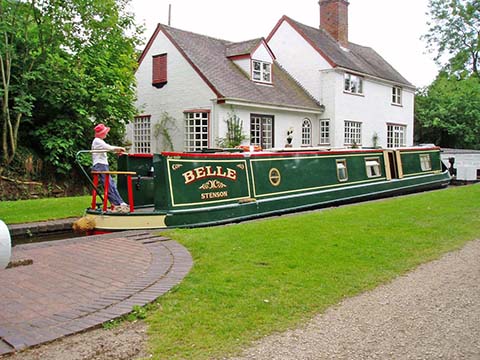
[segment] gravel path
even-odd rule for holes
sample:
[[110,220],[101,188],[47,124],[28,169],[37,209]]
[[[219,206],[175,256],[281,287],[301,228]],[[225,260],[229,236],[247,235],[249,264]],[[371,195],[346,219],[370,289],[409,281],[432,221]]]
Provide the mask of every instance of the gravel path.
[[[303,327],[264,338],[233,360],[250,359],[318,359],[423,359],[480,359],[480,239],[467,244],[463,249],[448,254],[439,260],[426,264],[384,286],[345,301],[313,319]],[[126,323],[118,328],[107,331],[100,329],[73,336],[8,357],[5,360],[97,360],[150,358],[146,346],[146,326],[142,321],[134,324]]]
[[462,250],[447,254],[439,260],[421,266],[414,271],[374,290],[346,300],[313,319],[303,327],[264,338],[234,360],[247,359],[434,359],[480,359],[480,239],[467,244]]

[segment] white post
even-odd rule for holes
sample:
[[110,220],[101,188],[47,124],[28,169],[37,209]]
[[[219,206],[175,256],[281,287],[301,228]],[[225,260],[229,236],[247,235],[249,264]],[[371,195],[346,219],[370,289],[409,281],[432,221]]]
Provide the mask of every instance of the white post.
[[0,270],[5,268],[8,264],[10,260],[11,254],[11,239],[10,234],[8,228],[5,223],[1,220],[0,221]]

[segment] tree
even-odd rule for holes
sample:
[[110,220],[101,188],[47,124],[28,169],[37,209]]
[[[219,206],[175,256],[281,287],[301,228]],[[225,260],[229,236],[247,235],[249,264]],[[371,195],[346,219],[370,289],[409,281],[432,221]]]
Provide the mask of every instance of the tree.
[[441,64],[447,62],[447,68],[450,72],[458,75],[473,74],[480,76],[479,70],[480,34],[480,0],[429,0],[429,14],[431,19],[429,23],[429,31],[424,37],[427,41],[428,46],[431,51],[436,52],[435,60]]
[[[2,104],[8,114],[17,116],[20,120],[10,126],[4,114],[1,120],[3,125],[2,138],[9,137],[9,128],[16,129],[6,146],[2,147],[3,166],[7,166],[15,154],[15,144],[21,136],[29,141],[60,173],[67,174],[71,168],[75,151],[90,146],[93,125],[101,121],[112,128],[108,139],[115,142],[123,139],[124,125],[135,116],[135,83],[134,72],[137,64],[135,49],[140,40],[141,29],[135,25],[133,15],[127,11],[128,0],[0,0],[2,4],[2,22],[1,35],[8,40],[8,45],[0,49],[0,55],[9,59],[12,68],[10,82],[4,82]],[[30,124],[29,129],[22,130],[20,122]],[[5,100],[5,94],[10,95],[10,100]]]
[[427,88],[422,90],[416,95],[415,102],[416,140],[420,142],[433,143],[443,147],[462,148],[480,149],[480,78],[474,75],[461,79],[456,76],[441,72],[434,82]]
[[38,76],[35,68],[38,61],[43,54],[40,42],[38,28],[34,25],[34,11],[26,4],[18,1],[0,0],[0,62],[1,84],[0,90],[2,111],[0,116],[1,132],[1,163],[8,164],[12,161],[16,151],[20,123],[25,116],[31,115],[33,104],[33,97],[29,91],[30,85]]

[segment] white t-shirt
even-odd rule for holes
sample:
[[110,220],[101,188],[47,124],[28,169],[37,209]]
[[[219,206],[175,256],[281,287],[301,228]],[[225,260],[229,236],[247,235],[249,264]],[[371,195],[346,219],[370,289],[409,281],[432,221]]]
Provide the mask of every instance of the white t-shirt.
[[[91,149],[94,150],[103,150],[112,151],[116,149],[116,147],[108,144],[102,139],[96,137],[93,141]],[[93,165],[97,164],[98,163],[108,165],[108,161],[107,154],[106,152],[101,152],[97,153],[92,153],[92,157]]]

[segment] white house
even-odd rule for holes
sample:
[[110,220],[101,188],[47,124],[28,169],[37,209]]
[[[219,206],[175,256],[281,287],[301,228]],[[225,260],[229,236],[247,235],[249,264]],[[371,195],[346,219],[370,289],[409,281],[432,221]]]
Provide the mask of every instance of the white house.
[[[234,114],[242,120],[245,137],[244,145],[258,145],[264,148],[285,147],[288,129],[294,129],[292,147],[324,146],[329,147],[373,146],[394,147],[411,146],[413,142],[413,115],[414,87],[372,49],[348,42],[348,2],[344,0],[320,0],[320,28],[303,25],[284,15],[267,37],[235,43],[185,31],[159,24],[141,55],[136,76],[139,115],[129,127],[127,134],[133,143],[135,152],[155,152],[166,150],[168,143],[160,130],[167,128],[167,132],[172,141],[174,150],[187,151],[217,146],[218,139],[224,137],[227,131],[226,120]],[[168,117],[175,125],[164,122]]]

